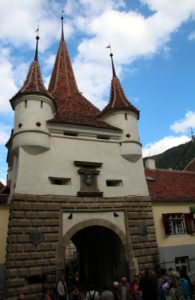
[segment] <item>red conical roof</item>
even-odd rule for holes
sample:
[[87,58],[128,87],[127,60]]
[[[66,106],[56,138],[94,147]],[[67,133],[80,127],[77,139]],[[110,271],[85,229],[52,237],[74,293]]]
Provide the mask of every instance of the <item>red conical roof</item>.
[[111,59],[113,75],[111,82],[110,97],[108,105],[103,109],[102,114],[115,110],[130,110],[138,114],[138,118],[139,116],[139,110],[133,105],[129,102],[125,94],[118,78],[116,75],[116,74],[113,61],[113,55],[111,52],[110,57],[111,55]]
[[22,87],[19,91],[18,93],[24,94],[37,93],[43,94],[50,97],[50,98],[52,97],[45,87],[43,81],[41,74],[40,67],[38,61],[33,61],[30,66],[26,79]]
[[53,99],[53,98],[49,92],[47,90],[44,85],[41,73],[40,66],[38,60],[38,43],[39,37],[36,37],[37,41],[36,46],[34,61],[31,64],[24,83],[20,90],[17,93],[11,100],[23,94],[39,94],[47,96]]
[[57,108],[57,113],[53,119],[48,122],[53,123],[65,123],[82,125],[87,126],[107,128],[115,128],[98,119],[100,113],[99,109],[90,102],[79,92],[71,63],[66,44],[64,39],[63,28],[63,17],[62,19],[62,32],[61,39],[54,66],[48,89],[54,98]]

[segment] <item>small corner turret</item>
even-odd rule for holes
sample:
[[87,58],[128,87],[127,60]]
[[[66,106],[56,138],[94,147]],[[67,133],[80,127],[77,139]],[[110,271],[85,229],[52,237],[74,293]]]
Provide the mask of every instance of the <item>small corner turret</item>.
[[39,34],[36,37],[36,46],[34,59],[31,64],[24,83],[20,90],[18,92],[10,101],[12,107],[15,112],[14,119],[14,130],[12,138],[13,140],[12,146],[12,150],[16,153],[20,146],[26,146],[26,151],[29,146],[37,147],[38,151],[44,151],[49,148],[49,133],[47,127],[46,121],[51,118],[52,118],[55,111],[55,105],[52,97],[45,87],[43,81],[38,60],[38,50]]
[[[139,110],[133,105],[129,102],[124,92],[120,82],[116,74],[113,58],[113,54],[111,51],[110,53],[112,68],[112,76],[110,92],[110,97],[109,102],[106,107],[102,111],[100,115],[102,120],[111,125],[119,128],[123,131],[120,142],[121,148],[121,155],[126,159],[133,162],[137,161],[141,156],[141,146],[140,142],[137,122],[139,118]],[[112,48],[109,46],[110,50]]]
[[46,151],[50,148],[50,137],[47,125],[47,120],[52,118],[56,110],[53,98],[44,86],[38,60],[38,47],[39,37],[37,34],[36,41],[36,47],[34,59],[30,66],[30,67],[23,85],[14,97],[10,101],[12,107],[14,111],[14,127],[9,148],[9,163],[11,171],[10,176],[12,183],[12,191],[14,186],[16,186],[16,178],[19,167],[18,163],[19,161],[19,153],[23,152],[30,153],[34,155]]

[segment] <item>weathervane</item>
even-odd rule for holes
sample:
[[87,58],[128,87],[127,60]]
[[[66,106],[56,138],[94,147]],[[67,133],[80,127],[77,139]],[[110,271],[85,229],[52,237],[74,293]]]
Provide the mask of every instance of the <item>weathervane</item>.
[[38,37],[39,35],[39,24],[35,32],[35,34],[36,32]]
[[116,77],[115,67],[114,66],[113,55],[111,47],[111,46],[110,42],[109,44],[106,48],[110,49],[110,53],[111,61],[112,65],[113,77]]
[[63,21],[64,15],[64,10],[62,10],[61,13],[61,18]]

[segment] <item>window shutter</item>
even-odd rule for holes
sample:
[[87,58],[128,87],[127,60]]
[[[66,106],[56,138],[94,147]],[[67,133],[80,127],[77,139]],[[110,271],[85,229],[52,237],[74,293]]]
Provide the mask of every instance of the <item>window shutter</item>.
[[164,227],[165,234],[168,235],[170,234],[169,223],[169,219],[168,218],[169,214],[162,214],[162,218]]
[[191,234],[195,231],[194,228],[194,221],[193,214],[189,213],[184,213],[184,218],[185,222],[186,230],[187,233]]

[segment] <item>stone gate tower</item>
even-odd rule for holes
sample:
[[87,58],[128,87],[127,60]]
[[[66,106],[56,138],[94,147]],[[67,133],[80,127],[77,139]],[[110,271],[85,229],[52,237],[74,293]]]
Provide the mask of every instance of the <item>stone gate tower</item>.
[[11,206],[9,224],[6,269],[6,299],[16,299],[16,295],[21,292],[25,293],[27,299],[39,299],[42,291],[42,284],[41,279],[44,273],[56,270],[63,263],[65,250],[69,241],[73,242],[77,250],[79,258],[79,268],[83,285],[88,285],[91,281],[95,282],[100,289],[106,284],[111,284],[113,280],[125,275],[129,276],[148,267],[154,267],[158,259],[158,254],[150,199],[144,173],[137,122],[139,118],[139,111],[127,99],[115,71],[112,54],[111,59],[113,75],[111,82],[110,98],[107,106],[101,112],[79,92],[64,38],[62,18],[62,29],[61,38],[48,90],[44,87],[38,60],[38,36],[34,60],[29,69],[24,85],[10,101],[15,115],[13,131],[8,144],[8,163],[9,167],[8,180],[11,190],[10,196]]

